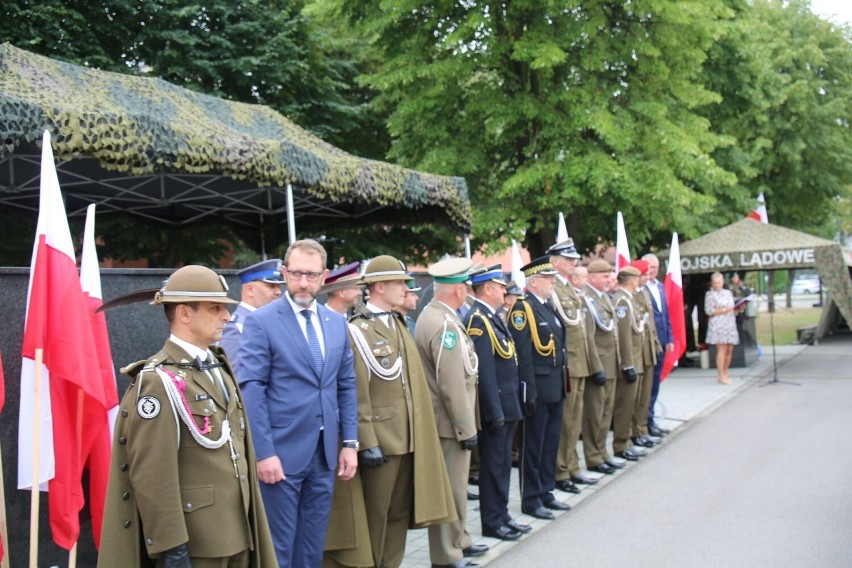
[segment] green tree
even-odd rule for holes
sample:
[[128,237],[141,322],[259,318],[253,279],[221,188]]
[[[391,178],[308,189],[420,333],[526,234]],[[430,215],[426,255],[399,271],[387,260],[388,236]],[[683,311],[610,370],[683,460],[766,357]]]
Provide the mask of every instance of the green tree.
[[737,175],[736,208],[727,204],[718,208],[717,216],[726,221],[734,220],[752,207],[752,201],[761,191],[765,194],[771,222],[832,237],[840,229],[836,209],[840,199],[849,195],[849,185],[852,178],[852,134],[849,123],[852,85],[852,49],[850,29],[837,27],[811,13],[807,3],[802,1],[782,2],[767,0],[751,2],[734,0],[729,3],[738,15],[725,24],[725,35],[711,48],[705,70],[707,88],[722,94],[721,103],[703,109],[716,132],[735,140],[733,144],[716,150],[713,156],[719,164]]
[[478,243],[502,243],[504,235],[525,236],[535,253],[552,241],[557,211],[567,213],[570,231],[585,249],[613,236],[616,210],[624,211],[632,241],[637,245],[649,240],[656,229],[677,229],[689,237],[709,227],[706,215],[736,179],[713,161],[710,153],[730,140],[711,132],[709,121],[697,111],[719,98],[700,84],[700,70],[707,50],[721,32],[720,20],[731,12],[718,1],[684,2],[642,1],[626,3],[523,0],[509,2],[334,0],[315,0],[322,10],[348,21],[381,52],[383,63],[362,80],[380,93],[376,102],[390,114],[389,127],[393,140],[389,156],[417,169],[465,175],[476,210],[474,235]]

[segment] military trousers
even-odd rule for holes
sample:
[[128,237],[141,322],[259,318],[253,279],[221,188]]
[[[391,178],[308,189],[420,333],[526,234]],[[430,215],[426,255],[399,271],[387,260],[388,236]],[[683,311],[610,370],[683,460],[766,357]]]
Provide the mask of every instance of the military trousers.
[[628,449],[633,446],[631,439],[631,433],[633,414],[636,405],[638,386],[641,382],[643,374],[639,373],[636,381],[630,383],[623,377],[619,377],[616,382],[616,389],[613,416],[613,450],[616,454]]
[[412,452],[407,454],[387,456],[389,461],[377,468],[360,468],[375,568],[396,568],[401,565],[405,550],[406,537],[412,515],[414,488],[413,479],[414,473],[413,469],[414,457]]
[[480,455],[480,474],[479,489],[480,519],[483,530],[495,530],[512,519],[508,511],[512,456],[512,446],[516,422],[508,422],[497,432],[492,432],[487,429],[482,430],[478,436]]
[[564,480],[579,474],[579,462],[576,447],[579,440],[582,422],[584,401],[584,393],[586,386],[586,377],[570,377],[571,390],[564,401],[561,433],[556,465],[555,480]]
[[611,420],[613,397],[615,389],[615,378],[606,380],[603,386],[590,381],[586,386],[584,394],[583,422],[582,426],[584,455],[587,469],[601,464],[609,458],[606,446],[606,442]]
[[523,421],[522,457],[523,461],[521,484],[522,508],[528,510],[539,508],[554,499],[550,492],[555,488],[555,478],[556,456],[559,446],[563,408],[563,401],[549,403],[538,403],[534,414]]
[[648,434],[648,412],[654,380],[653,374],[648,372],[649,367],[646,367],[646,372],[640,376],[635,408],[633,413],[631,431],[631,437],[635,437]]
[[470,467],[471,451],[462,450],[459,440],[446,438],[440,438],[441,448],[443,453],[458,519],[449,523],[430,525],[428,531],[430,557],[432,564],[443,565],[455,563],[463,558],[463,550],[473,543],[465,528],[467,514],[467,489]]

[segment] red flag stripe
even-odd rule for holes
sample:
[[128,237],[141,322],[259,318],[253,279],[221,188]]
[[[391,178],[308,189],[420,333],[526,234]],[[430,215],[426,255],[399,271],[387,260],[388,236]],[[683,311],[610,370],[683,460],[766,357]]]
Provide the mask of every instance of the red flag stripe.
[[666,352],[660,378],[661,382],[669,375],[686,349],[686,331],[682,276],[679,248],[678,235],[674,232],[671,247],[667,272],[664,282],[664,290],[666,295],[671,326],[672,340],[674,347],[673,351]]

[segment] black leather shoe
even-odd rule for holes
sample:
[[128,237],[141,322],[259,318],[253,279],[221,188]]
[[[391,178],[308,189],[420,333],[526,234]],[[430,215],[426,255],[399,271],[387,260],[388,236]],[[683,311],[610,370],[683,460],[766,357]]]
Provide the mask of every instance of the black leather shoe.
[[523,513],[527,514],[536,518],[547,520],[551,520],[555,519],[554,514],[546,508],[542,506],[535,509],[522,509]]
[[472,557],[481,556],[487,553],[489,549],[488,545],[482,544],[474,544],[462,550],[464,557]]
[[619,469],[623,469],[626,465],[618,463],[612,460],[606,460],[605,463],[610,467],[617,470]]
[[472,491],[467,491],[467,500],[470,501],[475,501],[479,500],[479,495],[476,494],[471,492]]
[[615,468],[610,467],[606,462],[602,462],[601,464],[588,468],[591,471],[604,474],[611,475],[615,473]]
[[579,494],[581,491],[581,489],[571,481],[567,479],[563,480],[557,480],[555,483],[555,487],[560,490],[564,492],[575,494]]
[[654,425],[648,425],[648,433],[653,436],[662,437],[670,433],[670,430],[662,428],[658,426]]
[[629,450],[624,450],[626,451],[619,452],[615,454],[617,458],[618,457],[630,461],[638,461],[640,456],[634,453]]
[[449,564],[442,565],[436,564],[431,564],[432,568],[480,568],[480,565],[470,562],[467,558],[462,558],[462,559],[453,563]]
[[522,536],[522,532],[516,530],[504,524],[495,530],[483,528],[482,534],[486,537],[496,538],[501,540],[512,541],[517,540]]
[[594,485],[598,483],[598,479],[593,478],[581,475],[570,477],[570,481],[575,484]]
[[637,436],[639,437],[632,438],[632,441],[635,446],[645,447],[650,448],[654,446],[655,444],[641,436]]
[[560,511],[567,511],[571,509],[571,506],[555,499],[552,501],[544,503],[544,507],[548,509]]
[[505,527],[506,526],[514,531],[519,532],[523,534],[529,533],[532,529],[530,525],[523,523],[519,522],[514,519],[512,519],[505,523]]
[[479,476],[478,474],[474,474],[469,477],[468,483],[472,485],[479,485]]

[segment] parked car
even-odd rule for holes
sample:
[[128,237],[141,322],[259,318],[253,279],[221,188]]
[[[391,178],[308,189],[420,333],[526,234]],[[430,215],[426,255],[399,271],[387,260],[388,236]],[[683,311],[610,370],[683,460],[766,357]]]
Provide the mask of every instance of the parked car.
[[791,294],[797,295],[802,294],[815,294],[819,293],[821,285],[818,275],[800,275],[795,278],[791,287]]

